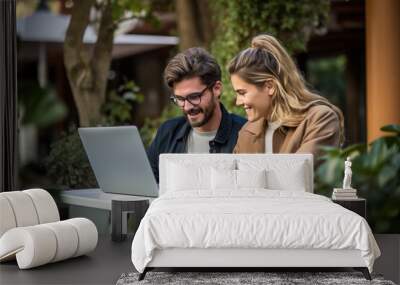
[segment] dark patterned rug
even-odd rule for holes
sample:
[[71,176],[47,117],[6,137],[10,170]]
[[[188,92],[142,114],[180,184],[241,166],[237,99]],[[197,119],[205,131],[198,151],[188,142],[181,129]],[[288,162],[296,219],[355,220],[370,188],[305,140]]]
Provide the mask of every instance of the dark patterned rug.
[[177,285],[196,284],[231,285],[235,284],[239,285],[252,284],[277,284],[281,285],[304,284],[321,284],[334,285],[357,284],[368,284],[391,285],[395,285],[393,281],[384,280],[382,276],[372,274],[372,281],[366,280],[361,272],[156,272],[152,271],[147,273],[144,280],[138,281],[139,273],[134,273],[122,274],[116,285],[131,285],[138,284],[142,285],[149,284],[168,284]]

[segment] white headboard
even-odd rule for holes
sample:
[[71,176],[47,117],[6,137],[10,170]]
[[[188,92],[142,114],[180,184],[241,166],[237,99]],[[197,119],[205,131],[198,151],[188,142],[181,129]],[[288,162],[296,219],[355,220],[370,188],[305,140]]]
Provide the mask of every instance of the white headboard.
[[168,163],[171,162],[179,163],[183,161],[188,161],[194,165],[211,166],[216,164],[222,160],[234,163],[237,169],[238,164],[254,163],[260,163],[272,167],[279,164],[283,172],[286,165],[289,167],[300,162],[304,168],[306,187],[305,191],[313,193],[313,154],[160,154],[159,175],[159,196],[166,192],[166,187],[169,178],[167,172]]

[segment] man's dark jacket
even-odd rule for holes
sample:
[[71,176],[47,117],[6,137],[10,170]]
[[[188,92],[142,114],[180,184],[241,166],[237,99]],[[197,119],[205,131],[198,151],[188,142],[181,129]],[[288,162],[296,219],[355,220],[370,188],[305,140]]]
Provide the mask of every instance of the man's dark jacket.
[[[181,116],[167,121],[161,125],[157,132],[156,136],[147,151],[148,156],[153,172],[158,184],[159,180],[159,155],[163,153],[185,153],[187,149],[187,142],[188,136],[192,128],[185,117]],[[237,141],[238,133],[239,131],[246,121],[243,117],[228,113],[222,104],[220,104],[222,115],[221,122],[214,140],[209,142],[210,148],[209,153],[232,153]]]

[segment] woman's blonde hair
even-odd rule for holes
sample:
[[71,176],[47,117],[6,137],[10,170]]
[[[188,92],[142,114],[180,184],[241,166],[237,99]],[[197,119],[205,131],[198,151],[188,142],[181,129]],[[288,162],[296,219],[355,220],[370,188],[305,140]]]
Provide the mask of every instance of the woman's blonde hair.
[[337,114],[340,124],[340,143],[344,142],[344,120],[343,115],[340,109],[331,103],[325,98],[309,90],[306,86],[305,81],[301,75],[292,59],[277,39],[269,35],[260,35],[253,38],[251,43],[251,47],[244,50],[234,57],[230,63],[228,68],[230,75],[235,74],[239,76],[248,83],[253,84],[260,88],[264,87],[267,81],[271,81],[277,90],[272,98],[272,108],[269,119],[271,121],[278,121],[288,126],[297,127],[304,118],[309,107],[315,105],[325,105],[330,107]]

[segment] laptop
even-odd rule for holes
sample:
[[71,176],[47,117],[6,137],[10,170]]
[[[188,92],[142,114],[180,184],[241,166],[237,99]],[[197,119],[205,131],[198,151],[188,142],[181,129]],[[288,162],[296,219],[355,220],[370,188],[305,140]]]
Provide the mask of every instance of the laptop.
[[158,197],[158,187],[153,173],[143,144],[138,129],[134,126],[122,126],[120,127],[103,127],[79,128],[78,131],[85,150],[98,183],[103,192],[118,194],[153,197]]

